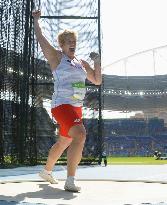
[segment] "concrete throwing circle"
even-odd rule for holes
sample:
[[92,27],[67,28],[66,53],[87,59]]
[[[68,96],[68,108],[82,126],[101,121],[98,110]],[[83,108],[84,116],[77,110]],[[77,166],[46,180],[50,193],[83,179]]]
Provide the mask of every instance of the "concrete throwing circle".
[[79,193],[75,193],[64,191],[64,181],[60,181],[59,184],[53,185],[46,182],[33,181],[25,182],[24,181],[16,183],[17,182],[10,182],[0,183],[0,205],[6,202],[10,202],[9,205],[19,204],[22,205],[31,205],[35,204],[46,205],[103,205],[137,205],[141,204],[160,205],[167,205],[167,184],[157,183],[134,182],[106,181],[108,180],[102,181],[95,180],[93,181],[81,180],[83,181],[77,181],[77,184],[82,187],[82,191]]

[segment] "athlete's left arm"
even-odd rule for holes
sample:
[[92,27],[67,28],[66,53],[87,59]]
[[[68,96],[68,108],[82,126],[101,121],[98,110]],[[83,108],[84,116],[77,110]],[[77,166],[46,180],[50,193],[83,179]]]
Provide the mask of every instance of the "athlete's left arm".
[[81,60],[82,64],[84,67],[87,73],[87,79],[92,82],[92,83],[96,85],[100,85],[102,82],[102,76],[101,71],[100,60],[95,59],[91,59],[94,61],[94,69],[91,68],[88,62],[87,62],[83,60]]

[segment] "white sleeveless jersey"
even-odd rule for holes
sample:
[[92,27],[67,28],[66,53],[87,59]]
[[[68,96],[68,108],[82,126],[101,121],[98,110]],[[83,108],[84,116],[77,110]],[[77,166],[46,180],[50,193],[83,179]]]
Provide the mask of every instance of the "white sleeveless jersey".
[[85,82],[86,76],[86,72],[80,62],[75,59],[72,60],[67,56],[63,54],[60,64],[57,67],[52,73],[54,78],[54,92],[52,96],[52,100],[51,107],[53,108],[62,104],[70,104],[74,106],[82,106],[83,104],[83,100],[85,96],[86,91]]

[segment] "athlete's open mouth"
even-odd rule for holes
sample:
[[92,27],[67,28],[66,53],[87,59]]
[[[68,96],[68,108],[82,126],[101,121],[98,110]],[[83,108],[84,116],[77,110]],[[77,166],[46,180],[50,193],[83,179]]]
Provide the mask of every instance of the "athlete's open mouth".
[[71,47],[69,48],[70,52],[75,52],[75,48],[73,47]]

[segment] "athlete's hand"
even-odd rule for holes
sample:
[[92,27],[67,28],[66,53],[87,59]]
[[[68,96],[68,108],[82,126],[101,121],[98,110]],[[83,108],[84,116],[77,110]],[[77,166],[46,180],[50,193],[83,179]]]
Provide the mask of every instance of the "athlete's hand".
[[84,60],[81,60],[81,63],[85,69],[90,68],[90,67],[89,63]]
[[92,61],[93,59],[94,63],[98,63],[99,65],[101,62],[100,55],[99,54],[95,52],[91,52],[89,56],[91,59]]
[[39,20],[41,15],[41,11],[40,10],[36,10],[32,12],[32,16],[34,17],[34,20]]

